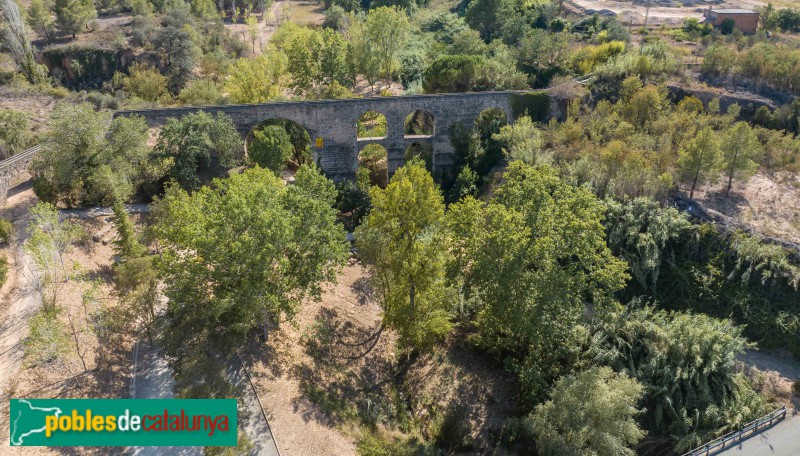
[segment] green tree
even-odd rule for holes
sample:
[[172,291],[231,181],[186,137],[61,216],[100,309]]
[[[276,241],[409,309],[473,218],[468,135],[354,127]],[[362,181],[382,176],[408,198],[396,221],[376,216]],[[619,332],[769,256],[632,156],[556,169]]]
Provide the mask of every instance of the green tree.
[[352,82],[353,72],[348,58],[349,50],[349,45],[342,35],[330,29],[310,30],[305,33],[300,33],[290,40],[286,47],[286,53],[288,57],[288,70],[292,76],[291,87],[301,93],[314,96],[322,89],[333,84],[348,84]]
[[168,80],[159,70],[139,63],[134,63],[129,70],[129,75],[124,77],[121,73],[116,79],[119,83],[130,96],[134,96],[151,103],[155,103],[159,101],[169,101],[169,94],[167,84]]
[[383,322],[399,332],[401,348],[410,350],[431,348],[434,342],[448,334],[452,327],[448,310],[448,290],[444,282],[446,245],[443,241],[444,203],[438,188],[421,160],[413,160],[396,172],[385,190],[375,186],[369,191],[372,207],[370,213],[356,231],[358,247],[364,261],[373,267],[373,278],[384,308]]
[[10,54],[29,83],[34,84],[38,84],[45,81],[47,76],[46,67],[41,66],[36,63],[24,19],[20,12],[18,4],[15,0],[0,0],[0,22],[3,26],[0,30],[0,36],[3,40],[3,46]]
[[0,153],[7,158],[17,152],[19,152],[29,145],[31,138],[28,125],[28,117],[24,112],[8,109],[0,109]]
[[662,208],[659,203],[649,198],[638,198],[624,203],[607,200],[607,218],[605,223],[609,248],[619,257],[627,262],[632,276],[642,288],[656,290],[662,262],[673,258],[675,245],[687,241],[686,236],[691,233],[692,226],[686,215],[674,208]]
[[691,181],[690,194],[690,198],[693,198],[694,192],[698,183],[702,184],[716,179],[716,174],[720,170],[723,159],[722,153],[719,141],[711,128],[707,127],[698,132],[696,136],[680,151],[677,163],[682,177],[685,181]]
[[211,187],[206,186],[191,194],[177,187],[170,187],[156,206],[153,233],[162,246],[162,253],[157,261],[159,276],[165,285],[164,293],[169,299],[166,315],[166,351],[176,371],[179,387],[188,388],[213,378],[214,372],[208,369],[197,369],[199,363],[212,360],[216,354],[228,354],[244,344],[251,329],[262,328],[265,338],[271,329],[294,316],[304,298],[320,299],[322,283],[335,281],[337,271],[347,259],[348,249],[343,229],[336,222],[336,212],[332,207],[337,195],[333,184],[314,167],[299,168],[294,185],[287,186],[268,169],[253,168],[225,179],[216,179]]
[[52,6],[46,5],[44,0],[32,0],[28,9],[26,19],[29,26],[37,33],[45,38],[48,42],[53,40],[55,20],[52,11]]
[[168,2],[165,6],[169,8],[162,17],[161,24],[152,40],[155,48],[159,53],[168,71],[170,90],[174,93],[178,93],[191,77],[195,69],[197,58],[201,51],[197,44],[201,40],[196,31],[196,27],[188,5],[181,1]]
[[268,125],[262,129],[255,131],[253,135],[253,139],[248,148],[248,156],[254,162],[264,168],[270,169],[278,174],[284,170],[288,161],[292,156],[294,149],[289,135],[282,126],[274,125]]
[[529,165],[545,164],[548,161],[542,156],[541,151],[543,145],[543,141],[541,133],[528,116],[522,116],[512,125],[508,125],[501,127],[500,132],[493,135],[493,139],[500,141],[505,144],[503,151],[508,161],[514,161],[519,160]]
[[351,30],[351,39],[354,43],[354,52],[356,60],[356,70],[365,76],[372,83],[379,77],[390,80],[398,66],[400,53],[404,48],[409,38],[410,25],[405,11],[392,7],[379,7],[369,11],[361,26]]
[[449,271],[453,280],[461,280],[466,297],[477,297],[482,303],[474,315],[483,345],[494,353],[508,353],[511,367],[519,375],[530,404],[540,401],[547,384],[562,374],[561,369],[575,354],[575,332],[587,302],[592,302],[597,314],[613,307],[613,294],[622,288],[628,278],[625,263],[614,257],[606,245],[602,223],[605,207],[589,190],[563,183],[551,167],[531,167],[520,162],[512,162],[504,176],[505,182],[487,205],[469,196],[451,207],[449,221],[452,243],[450,250],[455,257]]
[[246,18],[245,22],[248,28],[248,35],[250,39],[252,48],[252,52],[255,53],[255,45],[259,38],[259,23],[258,19],[255,15],[251,14]]
[[484,62],[484,58],[480,56],[460,55],[445,55],[434,60],[424,73],[423,86],[426,93],[452,93],[474,91],[479,71]]
[[511,2],[510,0],[472,0],[467,8],[465,15],[465,19],[470,26],[480,32],[481,36],[487,43],[498,35],[503,24],[506,18],[514,15]]
[[74,38],[82,30],[86,27],[89,21],[97,18],[97,13],[93,0],[55,0],[54,7],[54,11],[56,15],[56,26],[63,32],[69,34]]
[[213,156],[217,157],[222,165],[228,167],[234,166],[240,162],[240,157],[243,147],[243,143],[230,117],[222,113],[213,116],[202,111],[195,113],[189,114],[181,118],[169,118],[161,131],[153,152],[164,158],[172,159],[172,165],[168,173],[173,178],[185,189],[198,189],[201,184],[198,173],[200,169],[210,164]]
[[620,455],[633,456],[637,453],[631,447],[646,435],[638,426],[635,419],[638,412],[636,406],[643,393],[644,388],[640,383],[624,374],[615,373],[609,367],[592,367],[585,371],[559,379],[550,394],[550,400],[537,406],[533,418],[538,453],[544,456],[579,455],[616,456]]
[[62,293],[65,283],[69,280],[70,274],[66,260],[66,255],[72,250],[73,244],[79,237],[81,233],[81,229],[70,220],[59,220],[58,210],[52,205],[48,203],[39,203],[31,209],[31,233],[24,246],[25,251],[33,260],[37,273],[31,275],[28,279],[40,298],[44,309],[55,311]]
[[146,247],[141,244],[138,240],[134,225],[127,213],[126,209],[121,201],[117,199],[112,206],[114,215],[114,223],[118,234],[117,238],[114,242],[115,252],[123,259],[142,257],[146,252]]
[[[146,170],[151,164],[151,156],[146,144],[148,132],[147,124],[141,116],[119,117],[114,119],[107,128],[109,117],[107,113],[95,112],[90,104],[72,105],[57,106],[48,121],[48,133],[43,144],[43,153],[38,155],[30,166],[36,181],[50,193],[52,202],[63,201],[69,206],[88,204],[111,205],[116,198],[128,199],[139,186],[145,184],[148,179],[157,179],[161,176],[148,176]],[[38,191],[40,198],[46,197]]]
[[60,104],[53,112],[48,120],[48,134],[43,144],[43,153],[37,155],[31,166],[34,176],[48,181],[53,189],[57,199],[65,199],[68,205],[76,205],[82,202],[83,183],[90,173],[92,167],[97,167],[95,160],[108,145],[105,139],[106,127],[109,120],[108,114],[96,112],[90,104],[70,105]]
[[183,104],[193,106],[213,105],[220,104],[224,101],[220,84],[212,80],[201,79],[197,79],[191,81],[182,89],[177,98]]
[[644,404],[646,411],[644,422],[646,429],[656,435],[677,440],[675,451],[685,451],[700,444],[722,430],[735,429],[764,412],[765,402],[750,386],[743,375],[737,371],[737,357],[750,345],[742,335],[743,328],[732,324],[729,320],[714,319],[703,314],[657,312],[651,308],[630,304],[626,310],[601,327],[593,337],[593,346],[589,354],[594,359],[636,379],[645,386]]
[[224,89],[231,100],[236,103],[264,103],[280,97],[288,82],[287,60],[284,53],[271,48],[254,59],[240,58],[232,66],[224,85]]
[[761,152],[761,143],[750,125],[745,122],[738,122],[725,132],[722,141],[722,149],[725,161],[725,171],[728,176],[725,197],[727,201],[734,177],[738,180],[746,182],[754,174],[757,169],[757,164],[753,159]]

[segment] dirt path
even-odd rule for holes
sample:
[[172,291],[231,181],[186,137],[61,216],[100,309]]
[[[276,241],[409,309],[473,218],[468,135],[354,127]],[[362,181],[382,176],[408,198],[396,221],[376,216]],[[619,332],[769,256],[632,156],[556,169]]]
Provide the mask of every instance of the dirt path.
[[14,220],[18,237],[9,250],[9,277],[0,291],[0,434],[2,438],[0,446],[9,446],[7,429],[8,421],[7,397],[12,396],[15,388],[15,377],[21,366],[24,354],[22,342],[27,335],[29,318],[35,313],[38,307],[38,299],[29,283],[34,274],[31,260],[23,251],[22,246],[28,235],[29,209],[35,204],[36,199],[28,184],[24,184],[11,190],[6,206],[0,212],[3,216]]

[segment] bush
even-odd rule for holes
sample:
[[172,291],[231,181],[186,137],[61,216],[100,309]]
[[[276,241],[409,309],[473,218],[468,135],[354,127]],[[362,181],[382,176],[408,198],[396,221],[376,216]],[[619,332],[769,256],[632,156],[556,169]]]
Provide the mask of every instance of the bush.
[[7,280],[8,268],[8,261],[6,256],[2,255],[1,257],[0,255],[0,287],[5,284],[6,280]]
[[250,160],[262,167],[269,169],[277,173],[283,172],[292,154],[293,148],[289,135],[282,127],[274,125],[268,125],[262,129],[255,131],[253,135],[253,139],[248,148],[248,155]]
[[526,114],[534,121],[541,122],[548,120],[550,113],[550,97],[548,93],[544,91],[534,93],[516,94],[512,96],[511,104],[512,114],[516,118]]
[[26,114],[20,111],[8,109],[0,109],[0,154],[4,157],[8,157],[24,149],[29,145],[31,138],[28,126],[28,118]]
[[484,58],[479,56],[471,55],[445,55],[435,60],[424,72],[423,86],[426,93],[468,92],[474,90],[479,70],[484,62]]
[[0,242],[3,242],[7,244],[11,243],[14,237],[15,233],[15,228],[12,222],[8,219],[0,218]]

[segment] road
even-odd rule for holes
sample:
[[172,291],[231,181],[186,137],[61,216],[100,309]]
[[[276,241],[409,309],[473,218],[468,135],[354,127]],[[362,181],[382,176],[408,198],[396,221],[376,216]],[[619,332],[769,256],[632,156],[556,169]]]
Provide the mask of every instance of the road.
[[716,455],[732,456],[736,455],[747,456],[795,456],[800,454],[800,417],[796,416],[787,416],[787,419],[764,431],[750,437],[738,444],[715,454]]
[[[262,412],[255,394],[251,387],[239,359],[235,358],[231,362],[227,372],[230,381],[241,390],[242,394],[238,399],[240,418],[239,428],[243,430],[252,445],[250,455],[279,456],[278,450],[267,421]],[[134,371],[132,376],[131,397],[161,399],[173,398],[174,381],[171,370],[166,361],[157,349],[149,348],[149,343],[140,342],[134,350]],[[199,456],[203,454],[201,447],[131,447],[128,454],[135,456],[155,456],[159,455],[180,456]]]
[[[157,349],[150,348],[148,343],[140,342],[134,347],[134,370],[132,374],[131,397],[139,399],[167,399],[174,398],[173,390],[175,382],[172,376],[172,372],[164,358]],[[160,455],[177,456],[203,456],[202,447],[131,447],[128,454],[138,456],[156,456]]]

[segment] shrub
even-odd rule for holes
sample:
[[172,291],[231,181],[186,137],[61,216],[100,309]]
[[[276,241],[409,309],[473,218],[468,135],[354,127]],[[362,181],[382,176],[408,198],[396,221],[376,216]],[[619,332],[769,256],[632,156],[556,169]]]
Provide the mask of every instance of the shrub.
[[286,165],[292,154],[293,148],[289,135],[282,127],[274,125],[268,125],[262,129],[254,132],[252,140],[248,148],[248,154],[251,161],[263,167],[279,173],[285,169]]
[[2,255],[1,257],[0,255],[0,287],[5,284],[6,280],[7,280],[8,268],[8,261],[6,256]]
[[15,233],[15,228],[12,222],[8,219],[0,218],[0,241],[9,244],[13,240]]
[[550,113],[550,97],[548,93],[544,91],[521,94],[513,94],[511,102],[512,113],[516,119],[526,113],[533,121],[542,122],[548,120]]
[[0,109],[0,154],[7,157],[24,149],[30,142],[31,137],[28,126],[28,119],[25,113],[19,111],[8,109]]

